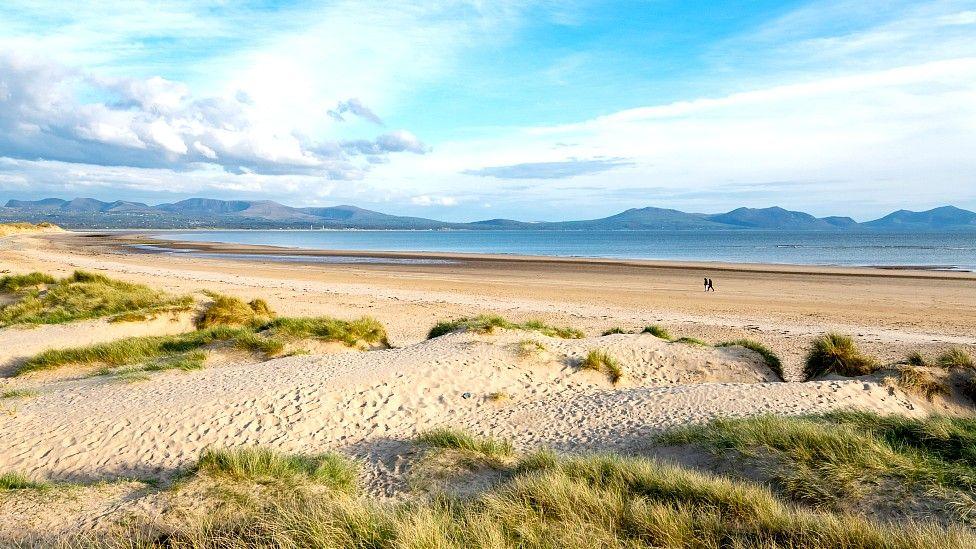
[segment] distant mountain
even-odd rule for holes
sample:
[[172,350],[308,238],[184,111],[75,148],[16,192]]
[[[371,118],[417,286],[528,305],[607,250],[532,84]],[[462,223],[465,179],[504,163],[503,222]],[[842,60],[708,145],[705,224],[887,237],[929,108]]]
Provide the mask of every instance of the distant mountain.
[[778,207],[774,207],[758,209],[742,207],[723,214],[711,215],[706,217],[711,221],[727,225],[753,229],[823,230],[837,230],[839,226],[825,219],[820,219],[806,213],[788,210]]
[[952,206],[945,206],[921,212],[917,212],[906,210],[900,210],[876,220],[862,224],[865,228],[887,230],[905,230],[909,231],[924,230],[951,230],[976,229],[976,212],[969,211]]
[[62,199],[50,198],[36,201],[9,200],[0,211],[0,220],[13,221],[53,222],[68,228],[84,229],[115,228],[287,228],[459,230],[755,230],[890,231],[937,231],[976,230],[976,213],[950,206],[919,212],[900,210],[875,221],[859,223],[848,217],[830,217],[818,218],[806,213],[776,207],[762,208],[739,208],[720,214],[689,213],[676,210],[651,207],[630,209],[601,219],[557,222],[526,222],[508,219],[492,219],[467,223],[447,222],[423,218],[391,215],[347,205],[327,207],[293,207],[270,201],[225,200],[197,198],[153,206],[129,201],[105,202],[89,198]]

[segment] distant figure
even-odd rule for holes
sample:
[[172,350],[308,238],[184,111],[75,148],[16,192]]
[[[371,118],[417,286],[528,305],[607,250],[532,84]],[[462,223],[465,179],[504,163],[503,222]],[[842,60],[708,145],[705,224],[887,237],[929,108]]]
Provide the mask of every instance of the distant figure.
[[706,278],[704,278],[704,290],[707,292],[709,288],[709,280],[706,276]]
[[709,278],[705,280],[707,281],[706,285],[706,291],[715,291],[715,288],[714,288],[712,279]]

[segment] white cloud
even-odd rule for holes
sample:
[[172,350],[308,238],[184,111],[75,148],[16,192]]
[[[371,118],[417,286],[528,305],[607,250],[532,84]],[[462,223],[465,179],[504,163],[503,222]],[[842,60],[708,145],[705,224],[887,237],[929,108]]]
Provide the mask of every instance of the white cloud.
[[456,198],[448,196],[438,196],[420,195],[418,196],[413,196],[410,200],[411,204],[419,206],[454,206],[458,204],[458,200]]

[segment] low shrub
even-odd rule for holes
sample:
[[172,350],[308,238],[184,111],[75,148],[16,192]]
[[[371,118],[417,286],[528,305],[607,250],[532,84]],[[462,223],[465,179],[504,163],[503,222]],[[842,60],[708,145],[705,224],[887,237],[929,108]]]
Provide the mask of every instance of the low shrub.
[[875,359],[861,353],[851,337],[835,333],[829,333],[814,340],[806,358],[804,373],[807,380],[832,373],[847,377],[853,377],[871,374],[877,370],[879,366]]

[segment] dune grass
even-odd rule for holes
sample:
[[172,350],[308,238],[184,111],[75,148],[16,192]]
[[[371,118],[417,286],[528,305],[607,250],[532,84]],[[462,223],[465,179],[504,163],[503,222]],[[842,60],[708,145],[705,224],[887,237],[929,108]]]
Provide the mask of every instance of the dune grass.
[[606,352],[601,350],[590,350],[578,366],[582,370],[591,370],[606,373],[611,382],[614,384],[618,383],[623,377],[623,373],[618,361]]
[[946,381],[939,379],[931,373],[916,367],[906,366],[900,368],[894,380],[896,386],[908,393],[924,397],[931,402],[935,396],[949,396],[951,393],[951,389]]
[[492,459],[506,458],[513,455],[514,451],[511,441],[501,441],[490,438],[475,436],[460,430],[448,428],[440,428],[422,433],[416,438],[418,443],[434,448],[470,451]]
[[853,377],[870,374],[876,371],[879,367],[877,360],[860,352],[853,339],[848,336],[831,332],[814,340],[806,358],[804,369],[805,380],[833,373],[847,377]]
[[350,493],[356,489],[358,472],[355,466],[345,457],[332,453],[309,455],[291,455],[279,453],[270,449],[258,447],[247,447],[231,449],[205,449],[194,468],[194,472],[208,475],[213,477],[264,484],[273,483],[282,484],[312,483],[327,486],[341,492]]
[[18,399],[29,398],[34,397],[38,395],[37,391],[29,390],[17,389],[13,389],[0,392],[0,400],[5,399]]
[[[124,282],[84,271],[76,271],[72,276],[52,282],[50,277],[41,273],[24,274],[18,279],[6,279],[8,287],[18,287],[19,300],[0,308],[0,327],[21,324],[57,324],[66,322],[140,312],[147,313],[169,310],[188,310],[193,304],[192,298],[188,296],[171,296],[143,285]],[[47,284],[47,289],[43,293],[34,287],[23,286],[31,280]]]
[[652,325],[644,328],[641,333],[649,334],[661,339],[668,340],[670,341],[672,338],[671,334],[664,328],[657,325]]
[[246,340],[253,334],[242,328],[218,327],[181,334],[166,336],[151,336],[127,338],[111,342],[72,348],[47,350],[30,358],[21,365],[14,374],[19,375],[35,371],[55,369],[67,365],[98,365],[108,367],[126,366],[160,360],[193,361],[193,352],[213,343],[223,341],[234,342],[240,338]]
[[485,397],[491,402],[495,402],[497,403],[506,401],[511,399],[511,396],[507,393],[503,391],[495,391],[490,393]]
[[922,367],[929,366],[928,360],[921,353],[917,351],[913,351],[907,355],[904,362],[909,365],[913,366]]
[[526,358],[535,356],[547,350],[547,347],[543,344],[537,341],[530,339],[523,339],[518,342],[515,350],[517,355],[522,358]]
[[376,344],[387,345],[387,334],[383,325],[373,318],[365,317],[349,321],[326,317],[300,317],[296,318],[276,318],[260,328],[273,337],[277,337],[297,339],[316,339],[329,342],[340,342],[350,346],[354,346],[362,344]]
[[942,367],[948,369],[952,368],[967,369],[976,369],[973,358],[962,348],[954,347],[940,354],[937,358],[937,364]]
[[266,324],[276,315],[264,300],[256,299],[247,303],[235,297],[220,294],[206,290],[205,294],[212,299],[196,320],[197,329],[204,329],[219,326],[256,327]]
[[691,337],[681,337],[672,341],[673,343],[686,344],[698,346],[709,346],[709,344],[703,340],[697,338]]
[[436,324],[428,333],[428,339],[439,337],[451,333],[464,330],[484,334],[491,334],[498,328],[513,330],[535,331],[549,337],[557,337],[567,339],[580,339],[584,337],[583,331],[568,327],[554,327],[537,320],[533,320],[522,323],[515,323],[496,315],[483,315],[475,317],[468,317],[447,321],[442,321]]
[[58,280],[53,277],[44,273],[36,272],[20,275],[7,275],[0,278],[0,293],[14,293],[22,291],[29,288],[34,288],[41,285],[55,284]]
[[618,334],[625,334],[632,333],[619,327],[614,327],[609,329],[602,332],[601,336],[606,336]]
[[[828,508],[873,500],[892,505],[908,505],[918,498],[931,498],[951,514],[956,507],[958,520],[976,519],[969,510],[963,512],[976,484],[976,419],[933,417],[917,419],[850,411],[803,417],[781,417],[769,416],[745,419],[719,419],[708,424],[678,428],[661,436],[659,442],[671,444],[698,444],[727,457],[733,453],[763,459],[774,464],[770,467],[774,484],[790,498],[803,503]],[[897,497],[886,492],[890,490],[901,491]]]
[[[361,497],[354,491],[305,489],[305,482],[293,482],[316,468],[290,462],[293,457],[275,454],[228,460],[225,456],[203,457],[197,473],[252,482],[257,478],[281,484],[289,489],[264,491],[262,499],[229,502],[232,512],[214,512],[197,521],[181,521],[163,531],[154,522],[114,539],[112,546],[223,548],[263,547],[460,548],[627,548],[650,547],[718,549],[728,547],[865,548],[908,549],[964,547],[976,545],[976,538],[969,530],[903,521],[885,523],[847,514],[811,511],[788,504],[766,488],[754,484],[696,472],[639,458],[596,454],[567,458],[543,450],[511,462],[498,484],[470,497],[436,497],[405,502],[382,502]],[[449,437],[452,447],[457,447],[457,437]]]
[[51,486],[49,483],[36,481],[32,480],[25,476],[17,473],[5,473],[0,475],[0,492],[19,490],[48,490]]
[[777,355],[770,349],[761,343],[753,340],[745,339],[738,339],[717,344],[716,347],[722,347],[739,346],[753,351],[759,354],[765,363],[781,380],[785,380],[781,361]]

